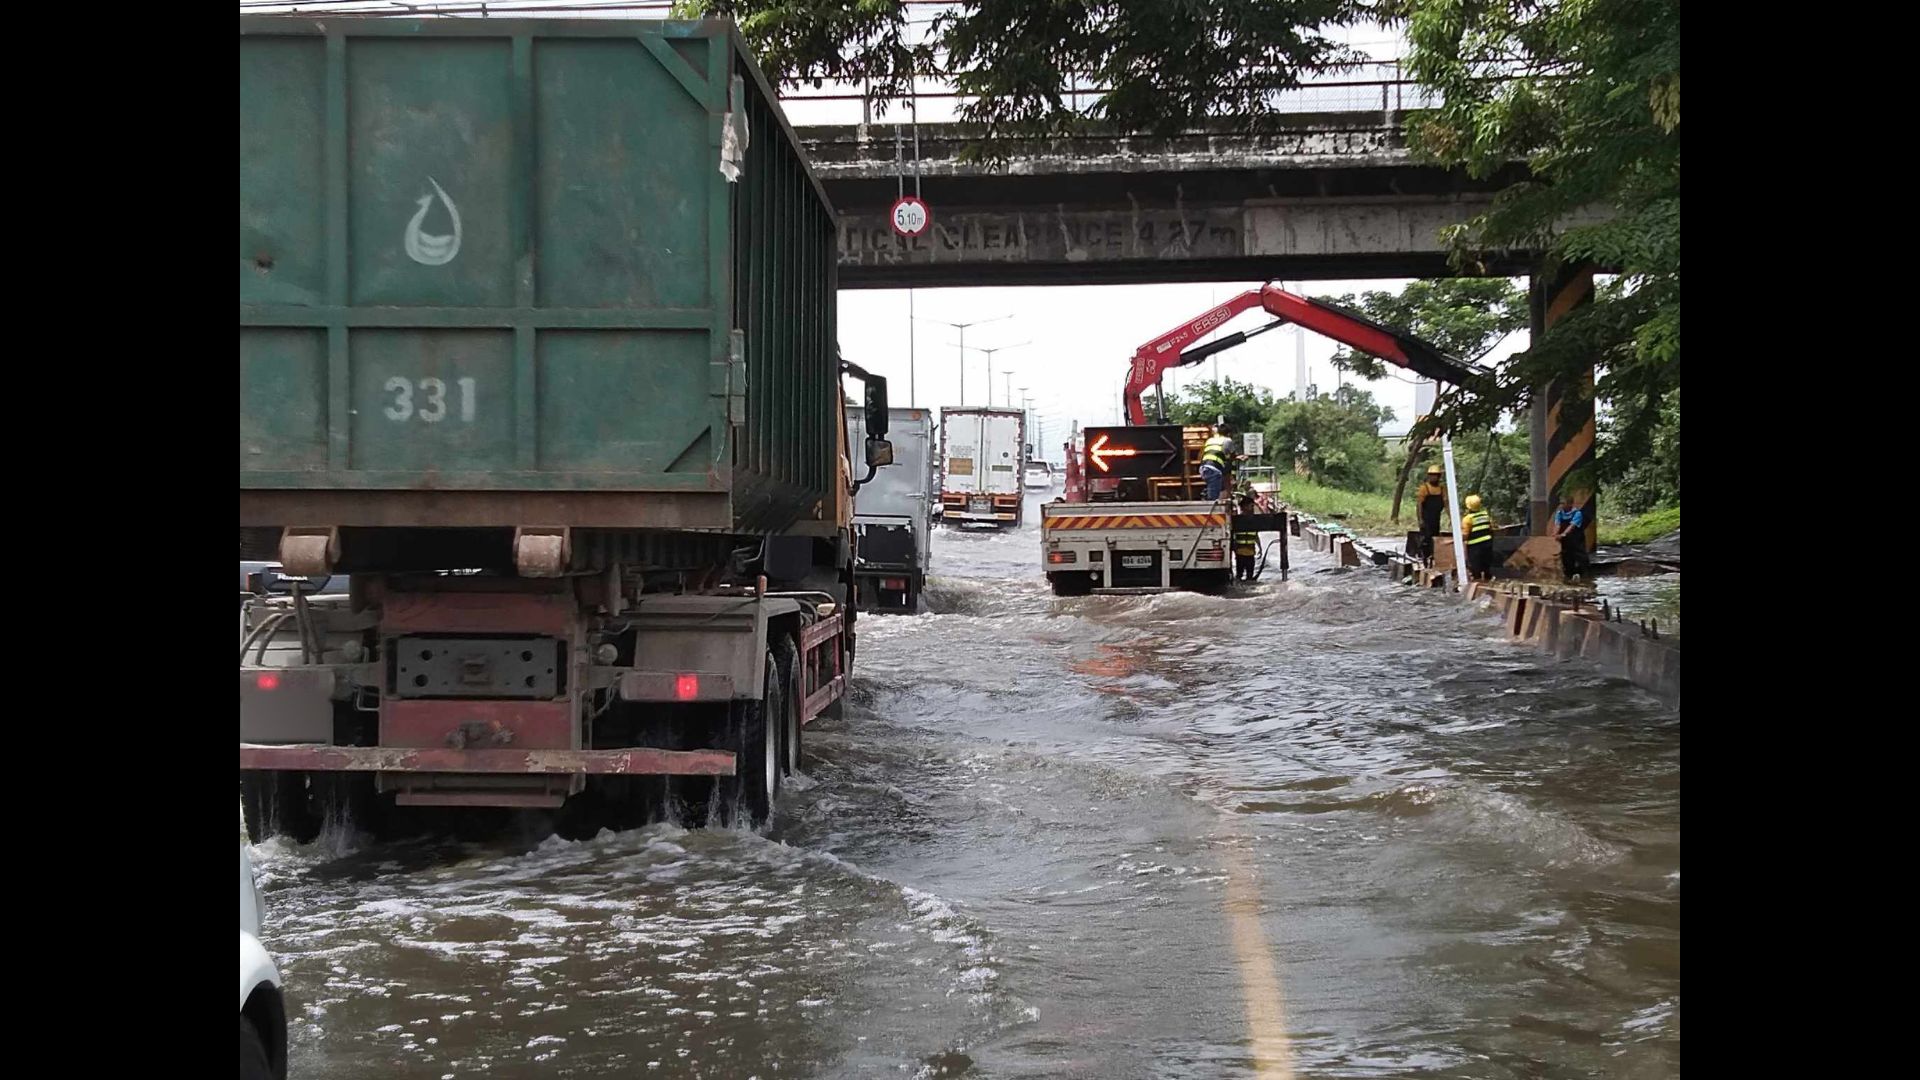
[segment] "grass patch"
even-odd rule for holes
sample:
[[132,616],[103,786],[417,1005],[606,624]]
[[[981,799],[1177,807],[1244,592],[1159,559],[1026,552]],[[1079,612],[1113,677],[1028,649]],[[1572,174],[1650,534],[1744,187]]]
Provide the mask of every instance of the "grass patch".
[[1600,544],[1629,544],[1650,542],[1680,528],[1680,508],[1675,506],[1653,510],[1628,521],[1616,523],[1603,520],[1599,523],[1598,540]]
[[1392,499],[1390,493],[1351,492],[1322,486],[1295,475],[1284,475],[1279,478],[1279,498],[1294,508],[1323,521],[1340,524],[1358,533],[1377,536],[1389,536],[1404,532],[1411,527],[1404,523],[1411,518],[1411,505],[1403,502],[1403,524],[1396,526],[1389,521]]

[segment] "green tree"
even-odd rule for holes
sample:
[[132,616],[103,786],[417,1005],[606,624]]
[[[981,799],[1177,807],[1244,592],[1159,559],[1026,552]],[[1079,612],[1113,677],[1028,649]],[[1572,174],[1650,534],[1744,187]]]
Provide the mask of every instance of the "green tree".
[[1314,482],[1350,491],[1379,491],[1385,486],[1385,442],[1378,433],[1381,425],[1394,419],[1392,410],[1379,405],[1368,391],[1348,384],[1330,396],[1277,402],[1265,431],[1271,454],[1278,463],[1294,459]]
[[[1386,325],[1411,332],[1458,359],[1476,363],[1511,334],[1528,326],[1529,316],[1526,294],[1514,281],[1498,278],[1456,278],[1415,281],[1396,292],[1375,291],[1338,297],[1331,301]],[[1413,468],[1427,458],[1426,444],[1450,415],[1449,405],[1460,396],[1459,388],[1449,388],[1431,416],[1418,418],[1408,435],[1406,450],[1394,480],[1391,520],[1398,522],[1406,485]],[[1370,379],[1390,376],[1388,366],[1375,357],[1342,348],[1333,358],[1334,364]],[[1500,417],[1497,411],[1485,426],[1491,429]]]
[[[1493,392],[1448,403],[1453,430],[1491,427],[1497,416],[1555,377],[1575,386],[1588,365],[1601,365],[1594,396],[1611,403],[1618,422],[1597,460],[1600,478],[1623,476],[1650,453],[1665,399],[1677,392],[1680,376],[1680,5],[1674,0],[1548,0],[1511,4],[1466,0],[1380,0],[1379,14],[1407,31],[1410,69],[1419,82],[1438,91],[1444,104],[1409,120],[1410,144],[1425,158],[1484,177],[1518,159],[1529,164],[1530,178],[1500,191],[1487,211],[1447,234],[1456,265],[1470,273],[1481,265],[1481,252],[1514,248],[1544,250],[1558,264],[1593,264],[1619,275],[1507,366]],[[1562,416],[1575,423],[1592,403],[1571,394]],[[1580,220],[1596,208],[1602,219]]]
[[1191,385],[1178,395],[1169,395],[1167,415],[1170,422],[1186,425],[1210,425],[1223,417],[1235,433],[1264,429],[1277,405],[1271,391],[1229,378]]
[[1497,524],[1504,525],[1525,521],[1528,510],[1530,483],[1530,437],[1525,425],[1520,425],[1517,431],[1493,431],[1462,436],[1454,442],[1455,468],[1461,496],[1478,493]]
[[829,79],[872,83],[874,97],[900,96],[912,78],[948,73],[958,92],[971,97],[961,116],[993,134],[1061,130],[1078,121],[1068,90],[1075,85],[1103,88],[1091,115],[1132,130],[1168,131],[1221,117],[1255,120],[1271,112],[1273,94],[1298,85],[1302,70],[1361,59],[1331,36],[1330,29],[1367,16],[1368,0],[1051,0],[970,0],[938,15],[925,36],[909,26],[907,5],[900,0],[678,0],[674,10],[682,16],[732,17],[738,22],[770,77],[791,84]]
[[[1680,393],[1677,389],[1660,404],[1661,416],[1653,423],[1650,452],[1635,459],[1609,486],[1606,493],[1608,504],[1625,515],[1639,515],[1655,509],[1674,508],[1680,506]],[[1618,418],[1609,416],[1600,428],[1603,447],[1613,442],[1621,425]]]

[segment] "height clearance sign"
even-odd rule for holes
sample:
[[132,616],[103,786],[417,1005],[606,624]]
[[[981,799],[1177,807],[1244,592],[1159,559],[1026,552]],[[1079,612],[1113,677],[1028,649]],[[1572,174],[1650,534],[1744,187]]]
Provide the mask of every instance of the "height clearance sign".
[[1084,430],[1087,463],[1086,473],[1089,478],[1139,478],[1181,475],[1184,471],[1183,428],[1174,425],[1131,427],[1093,427]]

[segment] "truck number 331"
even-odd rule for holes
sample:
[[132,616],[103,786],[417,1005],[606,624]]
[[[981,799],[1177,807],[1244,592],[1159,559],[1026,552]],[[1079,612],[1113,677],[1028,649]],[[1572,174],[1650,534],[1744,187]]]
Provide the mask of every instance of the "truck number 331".
[[[437,423],[448,416],[447,383],[440,378],[426,377],[416,381],[395,375],[386,381],[383,388],[391,396],[384,411],[389,420],[402,423],[414,419],[429,423]],[[462,376],[454,381],[457,389],[459,420],[471,423],[475,418],[476,379]]]

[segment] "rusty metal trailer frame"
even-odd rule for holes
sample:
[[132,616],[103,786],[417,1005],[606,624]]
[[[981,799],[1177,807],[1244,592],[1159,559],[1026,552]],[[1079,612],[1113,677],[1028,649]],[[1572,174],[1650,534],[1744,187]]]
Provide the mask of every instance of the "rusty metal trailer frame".
[[[734,776],[737,771],[734,751],[715,749],[677,750],[649,747],[593,749],[438,746],[349,746],[312,742],[272,744],[241,741],[239,749],[241,771],[350,772],[504,776]],[[802,697],[799,724],[809,724],[844,695],[847,683],[846,616],[836,610],[800,628],[797,634]],[[331,697],[340,674],[366,670],[363,664],[285,666],[242,665],[242,688],[266,674],[292,679],[284,683],[288,691]],[[615,692],[622,700],[672,702],[676,698],[656,687],[661,672],[629,668],[589,667],[589,683]],[[726,672],[699,671],[701,692],[683,700],[703,702],[758,698],[767,691],[757,680],[737,680]],[[794,602],[764,598],[752,604],[754,634],[739,633],[756,659],[769,648],[768,619],[792,616],[801,610]],[[432,796],[440,805],[554,805],[550,796],[496,792],[470,796],[449,792]],[[446,710],[482,713],[495,706],[552,707],[560,703],[445,700],[431,703]],[[729,598],[675,597],[685,609]],[[414,801],[401,792],[401,803]]]
[[837,612],[830,622],[823,620],[805,628],[800,635],[803,705],[800,722],[803,726],[811,722],[844,693],[847,678],[845,650],[834,643],[843,634],[842,617]]

